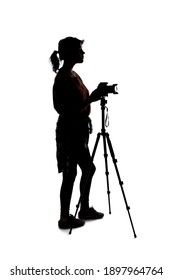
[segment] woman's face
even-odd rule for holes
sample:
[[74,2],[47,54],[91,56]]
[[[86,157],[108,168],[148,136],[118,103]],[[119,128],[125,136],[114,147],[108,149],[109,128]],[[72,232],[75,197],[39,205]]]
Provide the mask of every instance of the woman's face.
[[73,56],[75,64],[76,63],[83,63],[84,57],[85,52],[83,50],[81,45],[79,48],[74,51],[74,56]]

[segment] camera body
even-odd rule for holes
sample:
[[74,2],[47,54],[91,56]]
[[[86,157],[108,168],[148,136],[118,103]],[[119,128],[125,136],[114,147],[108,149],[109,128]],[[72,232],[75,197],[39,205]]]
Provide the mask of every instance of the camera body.
[[102,82],[98,85],[98,89],[99,87],[102,91],[102,96],[108,96],[109,93],[116,94],[118,94],[117,90],[118,90],[117,86],[118,84],[107,85],[109,84],[106,82]]

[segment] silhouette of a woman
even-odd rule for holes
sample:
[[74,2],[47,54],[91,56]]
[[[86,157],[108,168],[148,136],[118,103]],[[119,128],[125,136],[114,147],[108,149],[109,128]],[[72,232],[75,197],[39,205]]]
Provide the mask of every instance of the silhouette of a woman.
[[[91,158],[88,146],[89,134],[91,131],[91,121],[89,117],[91,103],[100,99],[101,95],[99,88],[95,89],[89,96],[89,92],[78,74],[73,69],[74,65],[78,63],[82,63],[84,58],[84,52],[82,48],[83,41],[73,37],[68,37],[59,41],[58,50],[53,52],[50,58],[53,67],[53,71],[57,73],[54,81],[53,90],[53,103],[55,109],[59,115],[56,130],[57,160],[58,164],[58,171],[63,173],[61,190],[60,191],[60,204],[61,206],[60,219],[58,223],[60,229],[76,228],[84,225],[86,219],[98,219],[103,218],[104,214],[96,211],[93,207],[89,207],[89,195],[92,178],[95,172],[95,165],[92,164],[91,170],[84,192],[82,192],[84,179],[87,173]],[[83,194],[80,206],[79,219],[69,214],[70,204],[74,182],[77,174],[77,164],[81,168],[82,174],[80,184],[80,192]],[[62,66],[59,70],[60,61],[64,61]]]

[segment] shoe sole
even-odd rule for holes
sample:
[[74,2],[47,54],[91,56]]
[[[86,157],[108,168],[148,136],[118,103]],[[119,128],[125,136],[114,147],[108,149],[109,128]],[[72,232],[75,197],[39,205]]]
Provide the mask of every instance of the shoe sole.
[[85,221],[82,222],[81,220],[81,223],[76,225],[69,225],[71,224],[67,225],[62,225],[59,223],[58,222],[58,227],[61,229],[66,229],[77,228],[81,227],[85,225]]

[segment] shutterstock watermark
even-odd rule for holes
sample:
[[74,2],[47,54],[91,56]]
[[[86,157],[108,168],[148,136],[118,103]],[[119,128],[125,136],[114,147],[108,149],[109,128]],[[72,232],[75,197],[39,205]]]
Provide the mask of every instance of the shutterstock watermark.
[[80,276],[84,275],[85,276],[89,276],[94,275],[94,269],[85,268],[81,268],[73,269],[67,267],[69,266],[65,266],[62,268],[56,268],[52,267],[48,268],[34,268],[36,267],[19,268],[18,266],[14,266],[16,267],[10,269],[10,275],[13,276],[59,276],[72,276],[70,275]]

